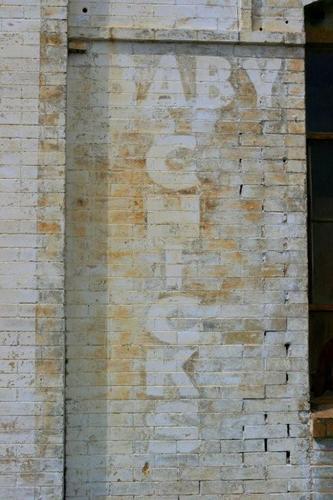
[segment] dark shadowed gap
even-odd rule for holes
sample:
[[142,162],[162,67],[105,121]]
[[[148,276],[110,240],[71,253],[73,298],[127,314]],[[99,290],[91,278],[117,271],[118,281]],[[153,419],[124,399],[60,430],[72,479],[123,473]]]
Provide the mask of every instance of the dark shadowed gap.
[[305,63],[306,91],[307,152],[308,162],[308,230],[309,252],[309,300],[310,304],[309,323],[309,345],[311,401],[314,408],[333,400],[333,264],[332,256],[333,250],[333,7],[332,2],[320,1],[305,7],[305,21],[307,42]]

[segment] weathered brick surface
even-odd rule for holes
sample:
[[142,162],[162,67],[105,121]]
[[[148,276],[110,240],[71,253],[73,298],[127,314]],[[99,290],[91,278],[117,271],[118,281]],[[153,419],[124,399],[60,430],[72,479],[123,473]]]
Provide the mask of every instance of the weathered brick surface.
[[239,0],[212,1],[208,3],[204,0],[195,1],[191,0],[167,0],[163,1],[153,0],[145,2],[135,1],[85,0],[71,0],[70,5],[70,26],[77,26],[101,27],[108,26],[154,28],[204,29],[226,31],[238,29],[238,16]]
[[[165,0],[128,2],[69,0],[70,36],[83,38],[68,59],[67,146],[66,284],[63,271],[64,224],[66,49],[66,0],[7,0],[0,7],[0,92],[2,111],[0,118],[2,208],[0,244],[1,321],[0,390],[1,453],[0,498],[35,499],[155,498],[172,500],[199,499],[324,499],[332,497],[332,440],[310,442],[308,397],[306,216],[304,112],[303,9],[301,1],[225,0],[218,2]],[[64,297],[65,289],[67,322],[66,439],[66,493],[63,492],[64,424]],[[173,43],[178,36],[193,43]],[[217,43],[202,43],[210,37]]]
[[305,181],[303,49],[282,47],[94,42],[88,45],[86,54],[71,54],[69,72],[67,273],[68,357],[67,498],[122,497],[126,498],[243,497],[305,498],[309,492],[308,428]]
[[63,343],[63,247],[64,135],[66,41],[66,0],[16,0],[2,2],[0,6],[0,91],[1,107],[0,130],[1,153],[0,162],[1,191],[0,280],[2,289],[0,311],[1,348],[0,355],[0,442],[1,452],[0,497],[13,499],[48,498],[61,498],[63,486],[63,381],[62,377]]
[[123,0],[70,0],[69,19],[71,27],[87,28],[116,27],[167,29],[200,29],[212,31],[235,31],[239,30],[281,33],[285,32],[298,33],[303,32],[303,4],[307,1],[297,0],[285,0],[277,2],[276,0],[209,0],[150,0],[146,1],[138,0],[133,1]]
[[277,2],[276,0],[252,0],[252,11],[253,27],[255,30],[259,30],[276,32],[282,32],[286,31],[291,32],[299,32],[303,30],[303,0],[285,0]]

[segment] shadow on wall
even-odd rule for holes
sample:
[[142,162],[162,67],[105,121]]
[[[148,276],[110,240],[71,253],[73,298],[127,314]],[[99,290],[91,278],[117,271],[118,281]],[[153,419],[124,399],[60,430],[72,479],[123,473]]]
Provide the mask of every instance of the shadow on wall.
[[67,433],[66,438],[66,497],[90,498],[104,492],[92,490],[92,485],[98,486],[100,480],[104,481],[107,469],[109,393],[108,372],[107,315],[109,301],[108,266],[108,240],[110,236],[108,201],[110,185],[109,150],[110,135],[109,126],[109,67],[106,44],[97,44],[88,50],[87,54],[70,54],[68,74],[67,159],[66,280],[67,353],[66,402]]

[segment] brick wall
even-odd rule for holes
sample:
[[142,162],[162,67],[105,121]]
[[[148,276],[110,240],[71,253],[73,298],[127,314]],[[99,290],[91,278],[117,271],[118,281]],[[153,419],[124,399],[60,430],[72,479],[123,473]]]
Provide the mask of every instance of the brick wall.
[[61,498],[63,485],[63,381],[62,377],[63,341],[63,224],[65,73],[66,65],[66,1],[17,0],[2,3],[0,7],[0,50],[1,54],[0,73],[0,94],[1,104],[0,127],[1,154],[0,161],[1,192],[0,279],[2,289],[0,311],[1,317],[0,388],[0,437],[1,457],[0,498]]
[[141,2],[121,1],[71,0],[69,13],[71,26],[81,27],[86,26],[98,28],[108,26],[148,28],[183,29],[197,29],[218,30],[238,30],[238,16],[239,0],[212,1],[208,3],[204,0],[195,1],[191,0],[170,0]]
[[[294,16],[296,23],[288,39],[286,22],[280,31],[267,23],[261,33],[255,17],[266,16],[266,4],[243,2],[238,10],[236,26],[246,26],[240,34],[233,26],[228,33],[221,31],[213,44],[207,43],[207,32],[191,24],[185,34],[190,43],[174,43],[178,33],[175,25],[168,31],[131,29],[141,26],[129,16],[115,31],[104,28],[118,25],[113,17],[117,4],[104,2],[104,18],[99,25],[94,2],[72,2],[70,30],[73,47],[84,51],[70,55],[68,90],[67,277],[67,399],[67,498],[166,498],[174,500],[190,498],[309,498],[310,482],[308,412],[306,210],[306,182],[304,120],[304,71],[302,36],[294,35],[302,26],[301,6],[286,2],[282,13],[270,9],[271,17]],[[169,20],[177,10],[177,5],[171,5]],[[140,10],[151,6],[139,3]],[[245,41],[235,46],[232,40]]]
[[271,32],[301,32],[303,29],[303,4],[302,0],[289,0],[278,2],[274,0],[252,0],[252,9],[253,27],[255,30],[259,30]]
[[111,27],[157,29],[198,29],[223,32],[228,31],[256,31],[280,33],[299,33],[303,31],[303,4],[303,0],[285,0],[278,2],[274,0],[213,0],[208,1],[204,0],[152,0],[145,2],[138,0],[131,2],[119,0],[71,0],[69,6],[69,20],[71,28],[98,28]]
[[[64,285],[64,215],[66,76],[66,0],[11,0],[0,6],[1,41],[0,92],[2,111],[0,118],[2,209],[0,243],[1,322],[0,388],[1,459],[0,496],[20,499],[103,498],[184,500],[190,498],[308,499],[313,488],[313,498],[331,498],[331,441],[312,444],[313,482],[311,486],[308,417],[306,205],[305,181],[303,12],[300,0],[286,0],[278,7],[271,1],[180,2],[172,0],[136,3],[74,0],[69,1],[71,51],[67,76],[66,281]],[[67,326],[66,433],[66,489],[64,493],[64,297],[65,289]]]

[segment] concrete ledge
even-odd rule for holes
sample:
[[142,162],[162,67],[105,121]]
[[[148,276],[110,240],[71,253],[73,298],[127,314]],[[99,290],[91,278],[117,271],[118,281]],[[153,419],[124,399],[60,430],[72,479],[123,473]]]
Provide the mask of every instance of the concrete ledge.
[[285,45],[302,46],[305,42],[305,37],[303,33],[278,33],[234,31],[224,32],[205,30],[162,29],[144,28],[140,29],[123,27],[122,28],[114,27],[105,28],[73,27],[69,29],[69,40],[116,41],[129,41],[138,42],[142,41],[171,42],[221,43],[242,43],[272,45]]

